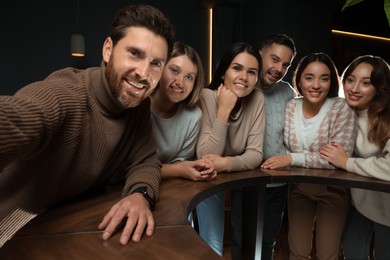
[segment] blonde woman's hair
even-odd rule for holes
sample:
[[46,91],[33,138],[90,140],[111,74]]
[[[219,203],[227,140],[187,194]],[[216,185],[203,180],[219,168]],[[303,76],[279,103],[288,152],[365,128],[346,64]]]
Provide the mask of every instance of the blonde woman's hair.
[[185,55],[188,57],[197,68],[197,74],[195,80],[193,89],[189,96],[183,101],[188,108],[192,108],[198,105],[201,94],[201,91],[204,86],[205,82],[205,77],[203,65],[199,55],[195,49],[190,46],[180,42],[174,42],[173,50],[169,58],[170,59],[180,56]]

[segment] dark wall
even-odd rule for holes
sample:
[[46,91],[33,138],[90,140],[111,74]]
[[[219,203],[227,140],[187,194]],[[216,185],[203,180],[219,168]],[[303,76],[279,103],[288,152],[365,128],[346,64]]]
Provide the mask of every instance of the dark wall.
[[382,57],[386,61],[390,64],[390,42],[382,40],[368,39],[334,34],[332,37],[332,45],[333,59],[340,73],[341,74],[346,67],[352,60],[361,55],[373,55]]
[[85,57],[71,57],[70,52],[70,37],[76,30],[76,10],[77,0],[49,1],[39,0],[37,1],[24,1],[22,5],[20,1],[8,1],[7,8],[3,6],[0,18],[0,31],[1,35],[0,46],[2,53],[0,61],[0,94],[12,94],[26,84],[43,79],[54,70],[70,66],[80,68],[101,65],[101,49],[104,41],[108,34],[110,22],[116,10],[128,3],[134,4],[139,3],[150,4],[158,7],[167,14],[175,25],[177,39],[193,46],[199,53],[207,65],[207,11],[197,7],[197,0],[176,1],[172,0],[138,1],[127,1],[123,0],[111,1],[79,0],[79,32],[85,37],[86,53]]
[[[385,13],[383,0],[364,0],[364,1],[349,7],[343,10],[340,8],[333,16],[333,29],[369,35],[377,36],[389,39],[390,37],[390,27]],[[388,62],[390,63],[390,41],[386,40],[374,39],[342,35],[338,34],[332,34],[332,43],[333,57],[335,62],[338,67],[340,72],[355,58],[358,56],[367,54],[380,56]]]
[[332,50],[331,45],[332,14],[335,9],[340,8],[340,0],[315,1],[311,0],[226,0],[217,5],[215,24],[216,28],[215,51],[214,57],[216,61],[231,42],[241,40],[246,41],[258,46],[262,40],[270,34],[281,33],[285,33],[294,39],[297,49],[297,56],[285,79],[289,81],[296,64],[299,58],[311,52],[323,51],[331,55]]
[[34,81],[41,80],[54,70],[69,66],[82,67],[99,65],[101,55],[99,49],[107,32],[110,19],[116,7],[95,4],[91,10],[91,0],[88,4],[82,0],[80,4],[79,28],[86,41],[86,56],[82,58],[77,58],[70,56],[70,37],[76,30],[76,0],[74,1],[50,1],[26,1],[22,4],[18,1],[10,1],[7,8],[3,7],[0,23],[2,39],[0,43],[0,47],[3,51],[0,61],[0,88],[1,94],[13,93],[22,86]]
[[215,6],[214,15],[214,42],[213,69],[228,45],[238,41],[247,41],[257,46],[263,38],[270,34],[277,33],[286,33],[296,40],[298,54],[289,73],[293,70],[295,63],[302,56],[313,51],[323,51],[331,54],[331,26],[332,12],[340,0],[330,0],[323,4],[317,4],[325,1],[299,0],[182,0],[157,0],[129,1],[121,0],[113,1],[79,0],[80,9],[79,14],[79,32],[85,36],[86,52],[86,57],[71,57],[70,52],[70,37],[76,30],[76,12],[77,0],[57,1],[48,2],[41,0],[32,2],[28,1],[22,4],[18,1],[10,2],[7,8],[2,7],[2,14],[0,18],[0,28],[1,36],[0,47],[3,52],[0,61],[0,94],[12,94],[23,86],[31,82],[44,79],[48,74],[57,69],[70,66],[80,68],[100,65],[102,45],[108,33],[110,22],[116,10],[126,4],[144,3],[153,5],[159,8],[169,16],[176,27],[176,39],[193,46],[199,53],[203,61],[206,71],[208,70],[208,11],[201,7],[210,3]]

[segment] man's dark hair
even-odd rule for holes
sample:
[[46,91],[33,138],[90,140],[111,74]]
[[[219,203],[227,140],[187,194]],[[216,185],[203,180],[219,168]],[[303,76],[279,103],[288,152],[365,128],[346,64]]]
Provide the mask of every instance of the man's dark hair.
[[118,41],[124,37],[128,28],[134,26],[144,27],[152,31],[157,35],[161,36],[166,39],[168,46],[168,53],[172,53],[171,52],[173,48],[175,33],[175,29],[173,25],[170,21],[167,16],[158,9],[149,5],[129,5],[117,11],[112,21],[109,35],[112,40],[114,47]]
[[291,49],[293,53],[293,58],[295,57],[297,52],[296,49],[295,44],[292,38],[291,38],[285,34],[273,34],[264,39],[261,44],[259,49],[261,50],[264,48],[270,47],[271,45],[275,43],[278,44],[283,45]]

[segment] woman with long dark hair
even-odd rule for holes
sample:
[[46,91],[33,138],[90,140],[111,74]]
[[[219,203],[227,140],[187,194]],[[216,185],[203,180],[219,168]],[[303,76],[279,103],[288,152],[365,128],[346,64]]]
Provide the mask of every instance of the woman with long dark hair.
[[[265,114],[263,107],[265,97],[258,91],[253,91],[260,74],[262,66],[261,58],[257,49],[248,43],[240,42],[231,46],[225,53],[218,65],[208,88],[202,90],[201,101],[201,107],[203,114],[200,132],[197,145],[197,157],[211,160],[217,173],[229,173],[235,171],[253,169],[259,166],[263,157],[262,151]],[[225,211],[225,193],[220,193],[205,200],[196,207],[197,211],[200,235],[219,255],[223,254],[224,221]],[[241,255],[241,209],[242,203],[240,190],[233,190],[230,195],[233,235],[232,255]]]

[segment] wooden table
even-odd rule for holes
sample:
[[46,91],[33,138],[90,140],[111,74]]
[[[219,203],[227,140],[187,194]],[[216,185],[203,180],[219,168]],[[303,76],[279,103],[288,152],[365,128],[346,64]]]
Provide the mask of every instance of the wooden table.
[[0,250],[0,259],[129,259],[223,259],[204,243],[188,222],[188,215],[200,201],[216,193],[238,188],[243,188],[244,201],[243,240],[244,259],[261,259],[261,253],[264,201],[266,183],[295,182],[305,182],[348,186],[390,192],[390,182],[367,178],[340,170],[293,168],[273,170],[254,170],[221,174],[214,180],[207,182],[195,182],[179,179],[164,180],[161,185],[160,200],[157,204],[154,213],[156,225],[155,232],[152,237],[145,237],[137,244],[131,242],[126,247],[119,244],[120,231],[107,241],[102,240],[102,232],[97,227],[103,217],[112,205],[120,199],[121,186],[111,186],[95,193],[83,196],[48,210],[35,218],[24,227],[9,241]]

